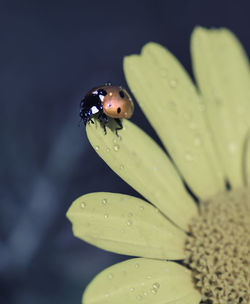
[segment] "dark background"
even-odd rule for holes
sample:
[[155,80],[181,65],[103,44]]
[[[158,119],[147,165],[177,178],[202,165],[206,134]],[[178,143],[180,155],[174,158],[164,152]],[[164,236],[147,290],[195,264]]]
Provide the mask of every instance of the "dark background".
[[[237,34],[249,54],[250,50],[250,22],[248,1],[207,1],[203,0],[165,1],[56,1],[58,0],[24,1],[0,1],[0,100],[1,104],[0,117],[0,179],[0,304],[29,304],[66,303],[79,304],[86,284],[101,270],[125,258],[93,247],[73,237],[70,223],[65,217],[66,211],[74,199],[83,194],[98,191],[107,191],[138,195],[106,166],[93,150],[87,140],[84,127],[79,125],[79,104],[86,91],[95,86],[109,81],[126,86],[122,66],[123,56],[139,52],[142,45],[149,41],[159,42],[170,49],[191,73],[189,46],[190,35],[195,25],[227,27]],[[132,120],[155,138],[156,137],[137,105],[136,110]]]

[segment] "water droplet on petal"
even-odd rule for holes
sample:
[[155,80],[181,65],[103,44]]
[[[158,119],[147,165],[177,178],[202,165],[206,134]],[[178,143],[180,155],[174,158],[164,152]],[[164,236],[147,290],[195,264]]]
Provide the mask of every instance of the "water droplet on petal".
[[110,152],[110,148],[106,148],[106,152]]
[[105,205],[106,206],[108,202],[109,201],[105,198],[103,199],[101,200],[103,201],[101,201],[103,205]]
[[137,298],[137,300],[141,301],[143,297],[140,295],[138,295]]
[[159,282],[154,282],[156,283],[153,283],[152,287],[155,289],[159,289],[160,285]]
[[158,290],[153,288],[151,289],[151,293],[155,295],[156,294]]
[[228,149],[229,147],[229,152],[232,154],[236,152],[237,148],[237,144],[235,142],[231,142],[230,144],[229,142]]
[[196,135],[194,139],[194,145],[196,146],[200,146],[201,144],[201,139],[199,135]]
[[143,211],[144,210],[144,206],[140,206],[140,211]]
[[95,147],[96,152],[97,151],[101,148],[97,145]]
[[108,275],[108,279],[112,279],[113,278],[113,274],[111,273],[109,274]]
[[124,165],[122,163],[120,166],[121,171],[122,170],[124,169]]
[[105,213],[104,216],[105,219],[108,219],[109,215],[110,214]]
[[128,217],[132,217],[133,215],[132,211],[131,213],[130,211],[128,214]]
[[139,268],[140,267],[139,263],[136,263],[135,266],[135,268]]
[[189,152],[188,151],[185,155],[185,159],[188,161],[192,161],[193,159],[193,157],[191,153]]
[[80,206],[83,210],[86,206],[86,203],[85,202],[81,202],[80,205]]
[[116,152],[119,151],[120,147],[118,144],[116,144],[113,146],[113,150]]
[[133,288],[132,286],[130,289],[130,292],[134,292],[135,290],[134,286]]
[[176,88],[177,84],[177,80],[173,79],[171,80],[170,80],[169,84],[171,88]]
[[131,226],[133,222],[131,221],[133,220],[128,220],[127,222],[127,226]]

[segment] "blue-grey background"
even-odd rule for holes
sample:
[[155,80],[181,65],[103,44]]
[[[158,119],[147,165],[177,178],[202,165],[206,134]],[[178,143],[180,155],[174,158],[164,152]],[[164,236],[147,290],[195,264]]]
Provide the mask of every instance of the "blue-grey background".
[[[212,26],[218,27],[225,26],[234,31],[250,54],[250,38],[249,34],[250,22],[248,1],[203,1],[199,0],[143,1],[74,1],[53,0],[33,1],[6,1],[0,0],[0,156],[0,300],[0,304],[34,304],[65,303],[79,304],[86,284],[101,270],[125,258],[93,247],[73,237],[70,224],[64,215],[73,200],[83,194],[96,191],[107,191],[138,195],[106,166],[104,162],[95,154],[87,140],[84,126],[79,124],[79,104],[86,91],[95,86],[108,81],[126,86],[122,68],[123,56],[139,52],[142,45],[149,41],[156,41],[168,47],[181,61],[190,73],[189,37],[195,25]],[[156,139],[156,137],[137,105],[133,120]]]

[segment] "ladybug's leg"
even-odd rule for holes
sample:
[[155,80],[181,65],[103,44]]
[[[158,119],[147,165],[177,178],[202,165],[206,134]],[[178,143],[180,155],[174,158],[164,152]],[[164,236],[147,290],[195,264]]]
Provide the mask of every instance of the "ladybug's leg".
[[115,118],[115,120],[119,126],[119,127],[115,129],[115,132],[118,137],[119,137],[118,133],[118,129],[119,130],[123,129],[123,126],[121,120],[119,118]]
[[109,120],[107,116],[103,113],[101,113],[98,115],[98,119],[102,125],[104,130],[105,135],[107,134],[106,125],[107,124]]
[[103,126],[105,134],[106,136],[107,133],[106,128],[106,124],[107,124],[109,120],[107,116],[103,113],[102,115],[103,121]]

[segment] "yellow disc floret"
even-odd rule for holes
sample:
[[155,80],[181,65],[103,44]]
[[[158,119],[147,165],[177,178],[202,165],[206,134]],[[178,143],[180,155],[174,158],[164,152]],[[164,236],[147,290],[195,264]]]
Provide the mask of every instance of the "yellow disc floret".
[[193,271],[193,276],[195,284],[202,294],[204,303],[215,304],[250,304],[250,189],[240,189],[238,190],[230,191],[220,194],[205,202],[200,202],[200,215],[191,222],[190,229],[190,235],[187,240],[186,245],[186,263]]

